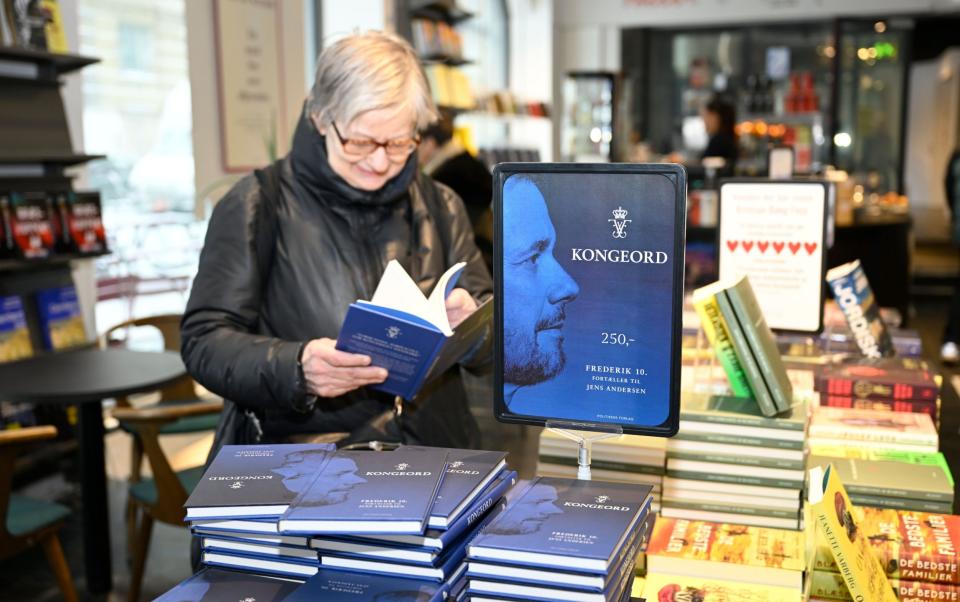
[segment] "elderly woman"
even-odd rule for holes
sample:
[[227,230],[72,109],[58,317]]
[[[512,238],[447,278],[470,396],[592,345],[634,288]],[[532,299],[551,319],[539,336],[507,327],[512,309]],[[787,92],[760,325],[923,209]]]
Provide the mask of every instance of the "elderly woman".
[[468,263],[446,305],[453,326],[477,308],[477,301],[492,294],[492,283],[478,251],[464,206],[454,193],[417,172],[418,134],[437,114],[416,54],[404,40],[389,34],[372,32],[345,38],[324,50],[289,155],[258,175],[245,177],[220,201],[212,215],[198,271],[182,323],[182,355],[192,377],[227,401],[214,444],[304,440],[320,434],[346,442],[385,438],[436,445],[466,447],[476,445],[478,429],[469,412],[457,370],[429,384],[416,398],[416,411],[405,411],[402,423],[390,418],[394,398],[368,388],[386,379],[385,369],[370,365],[370,357],[335,350],[335,341],[350,302],[370,298],[389,260],[397,259],[425,292],[429,292],[446,269],[461,260]]

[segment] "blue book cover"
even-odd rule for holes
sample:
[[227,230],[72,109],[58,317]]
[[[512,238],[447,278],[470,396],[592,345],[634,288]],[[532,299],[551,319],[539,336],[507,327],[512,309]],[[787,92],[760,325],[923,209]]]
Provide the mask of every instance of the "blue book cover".
[[466,572],[465,560],[468,546],[481,530],[499,515],[505,509],[502,505],[496,507],[481,519],[479,523],[453,546],[439,557],[435,566],[425,566],[372,559],[364,559],[345,556],[321,555],[321,566],[364,572],[382,573],[410,578],[420,578],[441,581],[453,582]]
[[272,558],[223,550],[202,550],[201,560],[205,565],[225,568],[242,570],[260,574],[276,575],[301,579],[305,579],[316,574],[319,569],[318,563],[288,558]]
[[430,551],[435,554],[455,544],[459,538],[487,515],[510,490],[517,481],[517,473],[513,471],[505,471],[496,478],[477,498],[474,504],[469,508],[453,523],[445,530],[429,529],[422,535],[358,534],[350,539],[354,541],[370,543],[386,546],[398,545],[418,549]]
[[329,569],[322,569],[287,598],[285,602],[311,602],[315,600],[330,602],[436,602],[444,599],[448,590],[447,584],[429,581],[374,574],[367,574]]
[[256,557],[279,558],[307,562],[313,564],[319,564],[319,559],[317,551],[305,546],[301,547],[238,539],[204,535],[200,536],[202,549],[210,551],[225,551],[229,553],[237,553]]
[[265,444],[261,445],[225,445],[218,453],[185,503],[187,509],[186,520],[206,519],[277,518],[282,515],[294,498],[309,485],[334,453],[336,447],[331,444]]
[[879,307],[859,259],[854,261],[830,269],[826,275],[826,279],[841,310],[846,318],[854,339],[864,356],[874,358],[887,357],[895,355],[894,346],[889,332],[880,316]]
[[448,461],[443,480],[432,509],[428,524],[429,528],[445,529],[457,519],[463,511],[470,507],[487,486],[497,478],[506,466],[506,452],[448,449]]
[[681,167],[673,165],[516,164],[499,164],[494,171],[498,246],[495,258],[496,302],[495,315],[495,376],[496,414],[503,421],[543,425],[547,421],[618,425],[628,434],[671,436],[677,431],[679,409],[681,308],[684,258],[685,176]]
[[413,280],[395,259],[388,264],[371,300],[352,303],[349,307],[337,339],[336,349],[370,356],[373,365],[388,369],[388,378],[382,383],[370,387],[411,400],[424,383],[443,372],[468,353],[486,333],[492,312],[492,305],[485,303],[454,330],[450,327],[445,308],[445,299],[454,288],[465,263],[458,263],[448,269],[439,279],[429,298],[425,297]]
[[652,488],[646,485],[538,477],[527,490],[476,538],[470,548],[470,558],[524,565],[565,568],[571,570],[604,574],[614,568],[617,556],[649,509]]
[[0,363],[31,357],[33,353],[33,348],[22,302],[19,296],[0,296]]
[[337,533],[375,533],[422,534],[444,473],[448,450],[440,448],[402,447],[389,452],[355,451],[338,451],[318,474],[316,480],[296,498],[280,521],[280,531],[290,533],[322,534]]
[[45,348],[49,350],[58,350],[65,349],[86,343],[87,337],[76,288],[72,285],[63,287],[39,290],[36,294],[37,309],[39,316]]
[[247,572],[233,571],[207,567],[201,570],[156,599],[154,602],[220,602],[224,600],[255,600],[259,602],[279,602],[284,600],[301,586],[301,582],[256,575]]

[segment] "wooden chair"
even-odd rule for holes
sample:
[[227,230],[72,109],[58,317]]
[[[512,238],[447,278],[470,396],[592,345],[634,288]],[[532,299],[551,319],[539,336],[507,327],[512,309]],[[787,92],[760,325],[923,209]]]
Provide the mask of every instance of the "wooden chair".
[[[117,338],[122,331],[127,333],[136,328],[152,328],[160,333],[165,351],[179,352],[181,340],[180,333],[181,314],[163,314],[130,320],[115,325],[106,330],[100,337],[100,348],[122,345],[126,345],[126,340]],[[187,416],[175,421],[164,423],[160,431],[160,435],[179,434],[212,431],[216,428],[219,418],[214,412]],[[178,404],[198,402],[194,381],[188,374],[159,390],[160,396],[159,404]],[[130,479],[131,483],[140,482],[144,452],[139,438],[134,436],[131,448],[130,466],[131,474]],[[128,497],[126,509],[128,556],[133,557],[133,543],[136,539],[137,505]],[[128,397],[117,398],[117,406],[125,408],[132,406]],[[121,423],[121,427],[133,436],[133,433]]]
[[69,569],[57,534],[71,510],[57,503],[38,500],[12,494],[12,478],[15,458],[24,447],[38,441],[54,438],[58,432],[54,426],[39,426],[12,430],[0,430],[0,518],[5,519],[0,522],[0,561],[18,554],[27,548],[38,544],[42,545],[48,561],[65,600],[69,602],[77,602],[78,598]]
[[128,521],[128,544],[132,552],[131,579],[128,600],[135,601],[139,599],[147,554],[154,520],[180,527],[187,526],[184,522],[185,512],[184,504],[188,496],[202,476],[203,465],[175,472],[160,445],[159,438],[165,428],[179,420],[219,414],[224,404],[220,401],[174,404],[159,404],[141,408],[115,408],[113,415],[127,431],[131,433],[145,454],[154,478],[139,478],[130,482],[128,492],[128,507],[134,510],[127,515]]

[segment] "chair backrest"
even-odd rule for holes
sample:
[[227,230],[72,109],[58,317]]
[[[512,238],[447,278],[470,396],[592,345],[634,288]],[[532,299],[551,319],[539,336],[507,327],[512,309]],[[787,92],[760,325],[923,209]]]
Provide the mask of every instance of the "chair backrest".
[[6,523],[11,493],[15,460],[23,448],[38,441],[54,438],[57,434],[57,429],[50,425],[5,430],[0,430],[0,552],[0,559],[10,556],[26,546],[24,542],[8,533]]
[[143,408],[115,408],[112,415],[131,430],[139,442],[149,462],[157,493],[156,503],[149,509],[155,519],[170,524],[182,524],[185,514],[184,504],[190,492],[185,489],[178,478],[159,442],[160,430],[165,425],[187,417],[219,413],[223,407],[222,401],[213,401],[180,404],[156,405]]
[[[179,352],[181,343],[180,328],[181,314],[163,314],[128,320],[108,328],[100,337],[100,346],[104,348],[119,345],[126,345],[126,340],[132,329],[148,327],[158,331],[162,338],[164,349],[170,351]],[[187,400],[196,399],[195,384],[192,378],[186,375],[161,389],[161,401]],[[119,407],[129,407],[129,402],[125,397],[117,400]],[[126,337],[122,338],[115,336],[122,331],[126,333]]]

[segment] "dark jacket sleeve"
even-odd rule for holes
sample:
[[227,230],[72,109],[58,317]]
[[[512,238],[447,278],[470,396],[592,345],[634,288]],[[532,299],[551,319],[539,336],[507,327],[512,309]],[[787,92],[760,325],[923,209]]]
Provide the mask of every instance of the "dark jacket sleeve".
[[315,398],[307,394],[298,360],[305,342],[284,340],[259,334],[259,313],[263,285],[255,249],[257,204],[261,201],[260,189],[251,175],[238,183],[217,205],[212,214],[200,258],[199,267],[181,325],[181,354],[189,372],[200,384],[215,393],[248,408],[288,408],[307,410]]
[[[476,245],[474,232],[468,215],[462,200],[447,186],[436,183],[441,193],[442,204],[447,212],[449,236],[447,254],[447,266],[462,261],[468,262],[456,285],[465,289],[480,303],[493,295],[493,282],[481,253]],[[492,360],[492,345],[493,337],[491,324],[482,344],[461,363],[466,367],[472,369],[476,369],[486,365]]]

